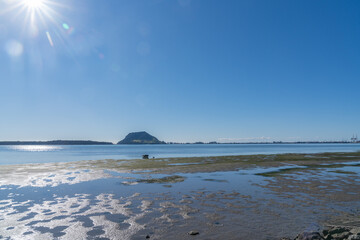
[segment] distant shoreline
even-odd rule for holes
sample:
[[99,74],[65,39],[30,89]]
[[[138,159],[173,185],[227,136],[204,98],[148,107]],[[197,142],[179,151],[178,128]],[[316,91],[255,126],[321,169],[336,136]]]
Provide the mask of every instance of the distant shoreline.
[[[140,143],[126,144],[115,144],[111,142],[105,142],[86,140],[55,140],[51,141],[0,141],[0,145],[165,145],[163,144],[144,144]],[[168,142],[164,144],[169,145],[187,145],[191,144],[198,145],[213,145],[236,144],[359,144],[360,141],[355,142],[349,141],[309,141],[287,142],[283,142],[277,141],[275,142],[240,142],[224,143],[212,142],[206,143],[202,142],[186,143],[182,143]]]

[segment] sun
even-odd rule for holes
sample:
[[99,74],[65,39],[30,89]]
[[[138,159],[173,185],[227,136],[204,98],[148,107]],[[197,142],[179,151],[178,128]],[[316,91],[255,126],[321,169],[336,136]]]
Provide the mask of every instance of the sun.
[[[61,3],[57,0],[0,0],[0,7],[2,6],[1,2],[6,1],[6,8],[0,8],[0,15],[12,15],[13,19],[16,19],[17,24],[22,27],[24,33],[34,41],[40,35],[45,35],[48,40],[50,45],[54,48],[54,42],[52,36],[56,35],[61,41],[64,41],[64,33],[69,35],[73,32],[74,28],[68,25],[60,13],[62,9],[68,9],[68,6]],[[21,46],[15,42],[10,42],[8,47],[9,51],[15,55],[22,53],[22,44]],[[12,52],[9,50],[15,50]]]
[[23,1],[24,7],[25,5],[28,9],[35,10],[40,10],[45,7],[45,1],[47,0],[23,0]]
[[17,12],[16,16],[23,16],[25,21],[25,25],[27,25],[27,28],[31,28],[36,27],[37,29],[40,25],[45,26],[49,26],[50,22],[57,24],[57,20],[61,17],[55,9],[55,8],[63,5],[59,4],[52,0],[12,0],[16,2],[12,8],[14,12],[17,8],[18,14]]
[[[55,0],[6,0],[9,6],[5,9],[0,9],[0,13],[8,13],[13,12],[15,17],[24,17],[25,23],[29,23],[33,25],[40,20],[44,24],[50,21],[54,22],[61,17],[57,11],[65,5],[59,3]],[[2,1],[4,0],[0,0],[0,2]]]

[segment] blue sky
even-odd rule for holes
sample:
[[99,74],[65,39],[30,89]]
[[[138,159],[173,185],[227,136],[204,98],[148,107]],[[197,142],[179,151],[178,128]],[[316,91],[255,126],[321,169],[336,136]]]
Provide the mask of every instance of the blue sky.
[[355,133],[360,134],[359,118],[360,62],[360,0],[344,1],[233,0],[112,0],[42,1],[32,21],[29,13],[32,8],[26,5],[10,9],[16,4],[25,4],[23,0],[0,0],[0,140],[27,140],[82,139],[117,141],[123,138],[128,132],[145,130],[164,141],[250,141],[347,140]]

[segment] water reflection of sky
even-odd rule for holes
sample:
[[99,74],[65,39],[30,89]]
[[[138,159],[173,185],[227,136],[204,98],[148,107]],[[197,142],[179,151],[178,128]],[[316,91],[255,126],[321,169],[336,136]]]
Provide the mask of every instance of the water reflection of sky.
[[[41,236],[56,237],[64,236],[66,240],[75,235],[74,230],[70,230],[71,226],[78,223],[81,225],[78,230],[82,234],[76,237],[89,238],[93,233],[97,236],[110,237],[116,232],[117,234],[134,233],[143,227],[134,221],[124,221],[128,219],[136,219],[144,214],[142,210],[149,203],[133,196],[144,196],[148,199],[155,192],[158,196],[171,194],[171,199],[182,200],[182,194],[189,194],[193,192],[204,191],[210,192],[217,191],[237,191],[241,194],[247,194],[256,195],[255,188],[262,189],[251,185],[251,183],[261,181],[261,177],[240,175],[237,171],[230,172],[179,174],[185,178],[184,182],[174,183],[152,184],[139,182],[135,185],[121,184],[125,182],[151,178],[162,178],[170,175],[164,174],[144,174],[122,173],[107,170],[103,178],[97,179],[96,173],[93,180],[89,179],[71,184],[66,176],[74,174],[63,173],[64,184],[51,185],[51,181],[58,173],[46,174],[42,181],[50,184],[46,186],[31,186],[34,182],[30,181],[28,186],[8,185],[2,185],[0,192],[0,211],[3,218],[0,218],[0,235],[5,236],[11,235],[16,237],[27,236],[34,238]],[[107,231],[103,225],[110,224],[108,219],[113,219],[119,215],[123,216],[123,225],[127,226],[121,233],[117,224]],[[100,216],[105,216],[99,229],[95,224]],[[82,180],[81,174],[89,174],[89,171],[74,171]],[[124,235],[120,235],[125,239],[130,239]],[[65,228],[56,228],[63,225]]]
[[[224,214],[225,218],[214,221],[219,226],[231,226],[231,222],[226,222],[226,216],[247,219],[246,224],[262,223],[267,234],[280,234],[281,229],[273,230],[280,226],[290,225],[292,230],[297,226],[306,226],[309,222],[316,223],[322,217],[308,212],[319,211],[318,202],[314,197],[300,191],[290,192],[283,198],[283,192],[276,192],[279,186],[276,182],[276,178],[268,178],[254,174],[264,171],[271,171],[284,168],[267,168],[241,169],[237,171],[192,173],[177,173],[185,180],[175,183],[146,183],[138,180],[154,178],[160,179],[171,175],[163,174],[120,172],[112,169],[107,170],[83,169],[72,168],[70,169],[56,170],[56,163],[49,164],[47,171],[42,170],[40,176],[35,173],[36,166],[29,167],[29,174],[19,181],[22,185],[16,185],[16,176],[6,184],[0,184],[0,235],[5,237],[10,236],[17,238],[22,238],[26,236],[30,238],[52,238],[61,237],[65,239],[104,238],[113,239],[117,236],[122,236],[122,239],[132,239],[132,235],[146,231],[146,225],[153,224],[152,220],[157,216],[160,222],[168,218],[173,218],[191,222],[192,216],[198,216],[203,222],[202,214]],[[346,167],[329,169],[319,172],[311,172],[300,174],[287,174],[281,179],[286,182],[289,175],[293,185],[295,181],[305,182],[317,180],[324,182],[320,187],[328,187],[324,181],[332,181],[345,175],[329,171],[338,170],[355,170],[358,175],[360,167]],[[338,211],[353,211],[353,207],[347,209],[336,203],[330,201],[322,208],[325,213],[331,209]],[[268,188],[269,181],[273,182],[273,188]],[[266,230],[267,225],[272,226],[271,231]],[[341,190],[341,185],[332,185]],[[296,223],[288,222],[293,218]],[[285,184],[280,186],[290,187]],[[131,182],[136,184],[124,184]],[[242,214],[235,212],[240,210]],[[268,218],[272,221],[264,220]]]

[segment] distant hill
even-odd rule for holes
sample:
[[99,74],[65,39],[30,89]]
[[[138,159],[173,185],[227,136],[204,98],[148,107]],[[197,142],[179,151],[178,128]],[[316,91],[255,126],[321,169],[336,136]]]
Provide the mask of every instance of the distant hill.
[[86,140],[55,140],[53,141],[2,141],[1,140],[0,145],[111,145],[114,143],[108,142],[102,142]]
[[155,137],[151,135],[144,131],[140,132],[136,132],[130,133],[122,140],[117,143],[118,144],[165,144],[165,142],[161,141],[160,141]]

